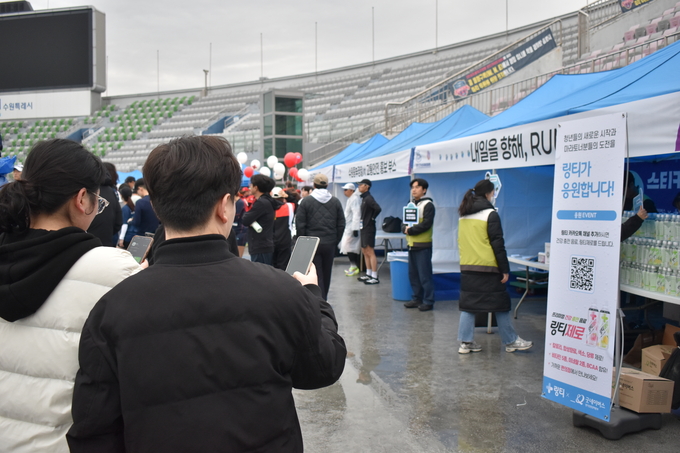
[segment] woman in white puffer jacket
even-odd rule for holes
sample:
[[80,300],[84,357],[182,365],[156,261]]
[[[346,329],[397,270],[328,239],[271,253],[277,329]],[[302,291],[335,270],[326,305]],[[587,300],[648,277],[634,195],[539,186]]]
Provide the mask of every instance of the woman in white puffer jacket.
[[98,195],[100,183],[104,182],[106,171],[99,159],[76,142],[58,139],[37,143],[26,159],[22,179],[8,184],[0,190],[0,319],[0,443],[0,451],[17,453],[28,452],[68,452],[65,435],[72,423],[71,408],[73,384],[78,368],[78,345],[82,327],[92,307],[109,289],[141,268],[127,251],[101,246],[100,240],[85,232],[94,218],[108,203]]

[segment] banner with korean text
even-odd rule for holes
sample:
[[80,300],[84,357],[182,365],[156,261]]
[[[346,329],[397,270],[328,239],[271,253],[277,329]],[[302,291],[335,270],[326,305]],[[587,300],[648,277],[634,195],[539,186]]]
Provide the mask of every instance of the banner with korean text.
[[20,119],[88,116],[97,109],[100,102],[100,93],[96,93],[89,90],[64,90],[48,92],[10,93],[0,94],[0,120],[15,120]]
[[608,420],[610,414],[617,303],[619,287],[618,280],[624,170],[627,142],[627,120],[625,112],[558,123],[551,235],[550,277],[546,323],[546,336],[543,389],[543,397],[603,420]]
[[417,174],[480,171],[484,172],[490,169],[501,169],[555,164],[554,150],[557,144],[557,125],[568,121],[586,118],[592,118],[614,113],[627,112],[628,149],[630,157],[649,156],[680,152],[680,91],[664,95],[648,98],[608,107],[506,128],[431,144],[415,146],[412,174]]
[[557,47],[550,29],[547,29],[536,36],[529,41],[520,45],[497,59],[453,82],[451,86],[455,98],[460,99],[476,93],[497,83],[506,77],[534,62]]
[[365,178],[373,181],[391,179],[407,176],[409,175],[409,164],[412,150],[408,150],[402,151],[374,158],[346,164],[336,165],[334,168],[334,176],[333,181],[336,183],[356,182]]

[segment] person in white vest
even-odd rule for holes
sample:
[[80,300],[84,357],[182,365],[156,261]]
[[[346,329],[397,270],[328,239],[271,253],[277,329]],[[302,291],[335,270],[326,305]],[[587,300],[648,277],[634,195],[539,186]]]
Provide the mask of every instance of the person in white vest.
[[116,284],[141,268],[129,252],[111,247],[103,247],[99,239],[86,232],[92,221],[109,203],[97,193],[107,174],[100,159],[77,143],[69,140],[56,139],[37,143],[27,157],[21,180],[10,181],[0,193],[0,329],[0,452],[25,453],[65,453],[69,451],[65,435],[72,424],[71,405],[75,377],[78,370],[78,348],[81,332],[86,319],[95,303]]
[[357,275],[360,271],[360,253],[361,247],[359,234],[361,225],[361,202],[360,193],[356,191],[356,186],[352,183],[347,183],[342,187],[344,194],[348,199],[344,210],[345,220],[345,229],[339,247],[340,253],[347,254],[350,261],[350,268],[345,271],[345,275],[349,277]]

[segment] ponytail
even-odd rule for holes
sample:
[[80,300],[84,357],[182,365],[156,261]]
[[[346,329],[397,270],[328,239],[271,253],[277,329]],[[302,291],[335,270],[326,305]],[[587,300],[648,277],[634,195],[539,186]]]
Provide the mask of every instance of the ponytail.
[[30,218],[32,211],[36,209],[40,200],[39,194],[32,185],[23,180],[16,180],[5,185],[0,192],[0,233],[9,233],[16,230],[23,231],[29,228],[30,222]]
[[459,207],[458,211],[460,217],[462,217],[472,213],[475,198],[480,197],[484,197],[495,189],[493,183],[485,179],[478,182],[473,189],[467,190]]
[[95,193],[104,181],[107,173],[100,159],[77,143],[62,138],[38,142],[31,150],[26,160],[21,180],[7,184],[0,191],[0,233],[22,232],[30,228],[31,217],[41,214],[49,215],[56,212],[83,188],[90,192]]

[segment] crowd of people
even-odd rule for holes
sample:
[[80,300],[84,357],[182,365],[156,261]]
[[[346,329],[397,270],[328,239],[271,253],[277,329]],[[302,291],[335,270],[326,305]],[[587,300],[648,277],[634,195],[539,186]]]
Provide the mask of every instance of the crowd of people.
[[[25,452],[224,451],[302,452],[302,438],[291,388],[312,389],[332,385],[342,374],[347,352],[331,307],[322,296],[313,265],[308,274],[289,275],[269,265],[239,259],[234,227],[242,171],[226,140],[202,135],[174,140],[153,150],[144,167],[144,181],[135,181],[136,204],[130,186],[117,188],[123,193],[127,230],[114,236],[103,229],[101,239],[88,232],[95,219],[116,204],[122,220],[122,206],[104,196],[114,177],[98,157],[73,141],[58,139],[38,143],[28,155],[22,175],[0,189],[0,375],[0,451]],[[132,228],[137,235],[155,231],[154,247],[148,261],[140,265],[128,252],[115,246]],[[273,209],[266,182],[254,180],[251,190],[261,210]],[[241,221],[249,226],[265,219],[248,219],[244,213]],[[264,241],[263,255],[274,246]]]
[[[316,173],[312,186],[278,188],[272,178],[259,174],[251,177],[249,187],[241,187],[241,169],[227,141],[215,136],[178,138],[153,150],[144,165],[144,179],[128,178],[117,188],[118,172],[76,142],[60,139],[38,142],[11,181],[0,190],[0,398],[0,451],[27,452],[210,451],[227,444],[234,451],[302,451],[302,438],[290,389],[312,389],[330,385],[341,376],[347,352],[328,298],[334,259],[339,251],[351,259],[347,277],[356,277],[367,286],[379,284],[375,244],[380,206],[370,193],[372,182],[367,179],[344,185],[345,206],[328,191],[328,177]],[[516,335],[509,320],[510,300],[504,286],[509,271],[499,216],[490,202],[494,186],[485,179],[467,193],[460,207],[461,315],[459,328],[460,354],[481,351],[473,336],[475,313],[495,312],[506,351],[526,350],[533,345]],[[410,199],[417,208],[417,221],[404,224],[412,298],[404,307],[427,311],[435,307],[432,260],[435,208],[426,179],[417,178],[410,181]],[[288,275],[285,270],[297,237],[314,236],[320,239],[309,273]],[[146,261],[140,263],[125,250],[136,236],[154,236]],[[250,261],[242,259],[247,245]]]

